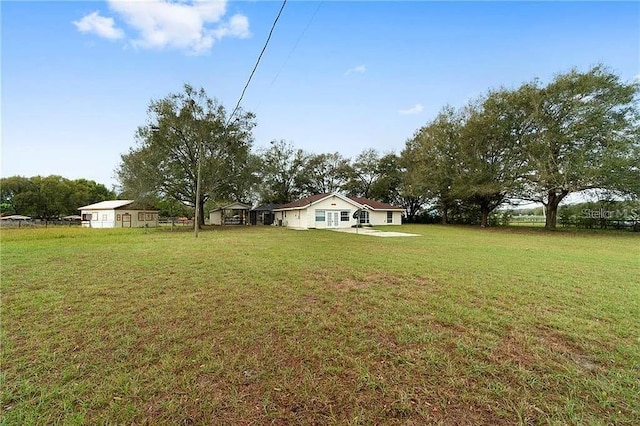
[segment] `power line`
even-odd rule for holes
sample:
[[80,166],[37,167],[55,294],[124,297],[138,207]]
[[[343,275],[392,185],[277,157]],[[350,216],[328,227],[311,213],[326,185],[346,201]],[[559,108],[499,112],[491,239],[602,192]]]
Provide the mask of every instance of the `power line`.
[[292,49],[287,57],[284,62],[282,66],[276,74],[270,85],[271,88],[283,70],[304,36],[317,14],[323,1],[319,1],[318,5],[310,19],[295,43]]
[[272,35],[276,25],[287,2],[287,0],[283,0],[281,7],[273,23],[270,31],[263,47],[258,57],[254,67],[243,89],[240,97],[235,107],[230,115],[226,125],[228,125],[239,108],[242,100],[249,85],[256,70],[267,47]]

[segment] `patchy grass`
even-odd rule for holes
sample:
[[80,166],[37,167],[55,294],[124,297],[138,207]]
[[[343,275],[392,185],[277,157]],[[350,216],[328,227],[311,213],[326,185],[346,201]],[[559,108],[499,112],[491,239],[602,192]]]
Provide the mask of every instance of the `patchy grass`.
[[204,231],[196,241],[190,232],[69,229],[2,230],[2,423],[7,424],[428,424],[635,424],[640,415],[640,238],[632,233],[554,232],[522,227],[482,230],[473,228],[410,225],[392,229],[423,235],[415,238],[383,238],[331,232],[245,227]]

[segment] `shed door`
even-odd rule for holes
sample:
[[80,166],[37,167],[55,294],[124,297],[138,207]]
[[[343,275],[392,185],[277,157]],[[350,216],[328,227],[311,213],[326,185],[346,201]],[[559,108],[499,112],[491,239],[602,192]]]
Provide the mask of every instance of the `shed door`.
[[122,215],[122,225],[120,225],[124,228],[130,228],[131,226],[131,214],[127,213],[126,213]]

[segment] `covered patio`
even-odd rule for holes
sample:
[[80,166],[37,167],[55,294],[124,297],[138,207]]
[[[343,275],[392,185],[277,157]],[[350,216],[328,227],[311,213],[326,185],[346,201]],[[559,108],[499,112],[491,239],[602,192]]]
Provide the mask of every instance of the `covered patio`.
[[228,225],[244,225],[248,223],[250,206],[246,204],[237,202],[210,211],[209,216],[209,223],[212,225],[217,225],[221,226]]

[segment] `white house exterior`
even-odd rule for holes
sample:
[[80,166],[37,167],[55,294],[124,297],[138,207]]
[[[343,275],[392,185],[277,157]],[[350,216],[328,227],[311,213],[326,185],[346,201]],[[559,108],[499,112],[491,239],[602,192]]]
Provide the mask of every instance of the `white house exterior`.
[[135,207],[134,200],[111,200],[80,207],[82,222],[82,227],[99,228],[123,228],[148,227],[157,227],[159,222],[158,215],[158,211],[149,209],[140,209]]
[[[320,194],[307,197],[278,207],[273,210],[275,214],[275,223],[280,226],[302,229],[316,228],[320,229],[343,228],[348,228],[357,224],[368,225],[400,225],[403,209],[392,205],[362,198],[348,197],[334,193],[332,194]],[[357,218],[353,217],[358,210]]]

